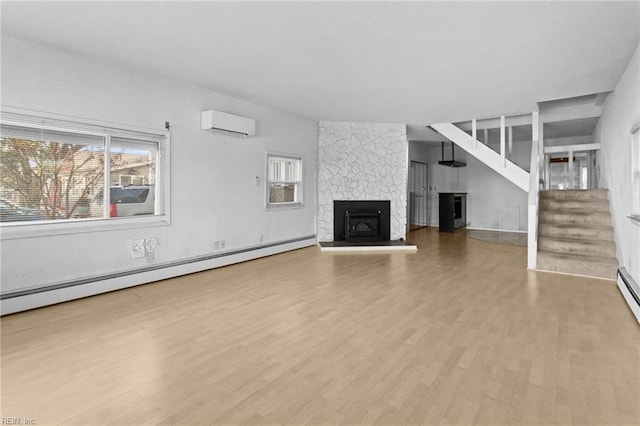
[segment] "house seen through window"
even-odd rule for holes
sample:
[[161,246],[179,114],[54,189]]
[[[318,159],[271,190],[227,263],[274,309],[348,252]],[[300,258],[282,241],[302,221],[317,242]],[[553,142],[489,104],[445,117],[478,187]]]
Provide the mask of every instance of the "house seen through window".
[[155,203],[159,148],[162,136],[152,136],[120,131],[113,133],[108,130],[96,131],[78,126],[72,130],[64,130],[52,126],[3,120],[0,129],[1,134],[0,151],[0,219],[2,223],[15,222],[120,217],[163,214]]
[[301,180],[302,172],[302,158],[298,157],[292,157],[268,154],[267,159],[267,206],[302,204],[302,184]]

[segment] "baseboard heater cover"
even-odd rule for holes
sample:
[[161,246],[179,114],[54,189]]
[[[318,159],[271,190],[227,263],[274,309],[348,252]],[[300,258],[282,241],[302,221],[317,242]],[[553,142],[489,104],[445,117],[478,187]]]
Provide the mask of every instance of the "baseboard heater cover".
[[640,323],[640,288],[635,281],[624,267],[618,269],[617,282],[618,287],[629,307],[639,323]]
[[[27,296],[40,295],[44,293],[92,284],[120,278],[126,278],[145,273],[156,272],[172,268],[188,266],[196,263],[209,261],[226,258],[236,255],[240,255],[267,249],[271,249],[287,245],[300,245],[297,248],[314,245],[316,236],[314,235],[307,236],[233,250],[190,258],[171,262],[166,262],[135,269],[59,283],[41,287],[21,290],[0,294],[0,300],[6,301]],[[189,272],[172,275],[158,279],[166,279],[190,273],[212,269],[207,267]],[[275,252],[245,259],[250,260],[281,252]],[[2,315],[20,311],[11,309],[6,313],[3,305]],[[138,285],[156,281],[156,280],[140,282]],[[227,263],[229,264],[238,263],[244,261],[242,260]],[[44,303],[39,306],[44,306],[52,303]],[[123,288],[131,287],[131,285],[120,287]],[[302,244],[307,241],[309,244]],[[99,294],[102,292],[98,292],[94,294]]]

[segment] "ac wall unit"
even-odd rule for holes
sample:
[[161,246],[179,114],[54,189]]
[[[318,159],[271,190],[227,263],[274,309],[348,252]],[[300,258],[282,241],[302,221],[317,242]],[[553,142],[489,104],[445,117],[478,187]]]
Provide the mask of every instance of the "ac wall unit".
[[207,110],[201,112],[201,130],[219,130],[249,136],[255,135],[255,120],[240,116],[213,110]]

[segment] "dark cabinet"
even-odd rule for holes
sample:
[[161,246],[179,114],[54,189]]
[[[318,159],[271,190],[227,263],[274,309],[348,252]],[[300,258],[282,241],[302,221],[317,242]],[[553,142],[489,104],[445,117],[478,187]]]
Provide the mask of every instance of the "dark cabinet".
[[439,232],[454,232],[457,230],[466,226],[466,203],[467,193],[439,193]]

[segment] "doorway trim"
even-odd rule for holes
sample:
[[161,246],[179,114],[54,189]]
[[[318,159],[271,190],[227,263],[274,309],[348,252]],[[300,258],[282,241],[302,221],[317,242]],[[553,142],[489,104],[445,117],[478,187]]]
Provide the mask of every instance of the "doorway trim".
[[[408,205],[407,230],[418,229],[418,227],[428,227],[430,223],[429,198],[430,194],[429,187],[429,164],[425,162],[410,159],[409,163],[408,178],[408,189],[407,193]],[[421,199],[424,198],[424,210],[422,213],[419,224],[413,222],[417,222],[415,215],[415,205],[416,197],[414,196],[416,185],[421,185],[422,188],[420,192],[422,193]],[[420,182],[416,182],[414,170],[416,165],[424,166],[424,186]],[[421,225],[417,227],[412,227],[415,225]]]
[[[552,154],[566,153],[567,155],[569,166],[569,175],[573,176],[574,173],[573,168],[574,153],[581,152],[595,152],[600,150],[600,143],[591,143],[587,144],[580,144],[556,146],[544,147],[543,151],[544,155],[544,188],[548,190],[551,184],[550,180],[549,157]],[[569,189],[573,189],[573,184]],[[594,182],[596,186],[598,184]],[[595,178],[594,174],[593,178]]]

